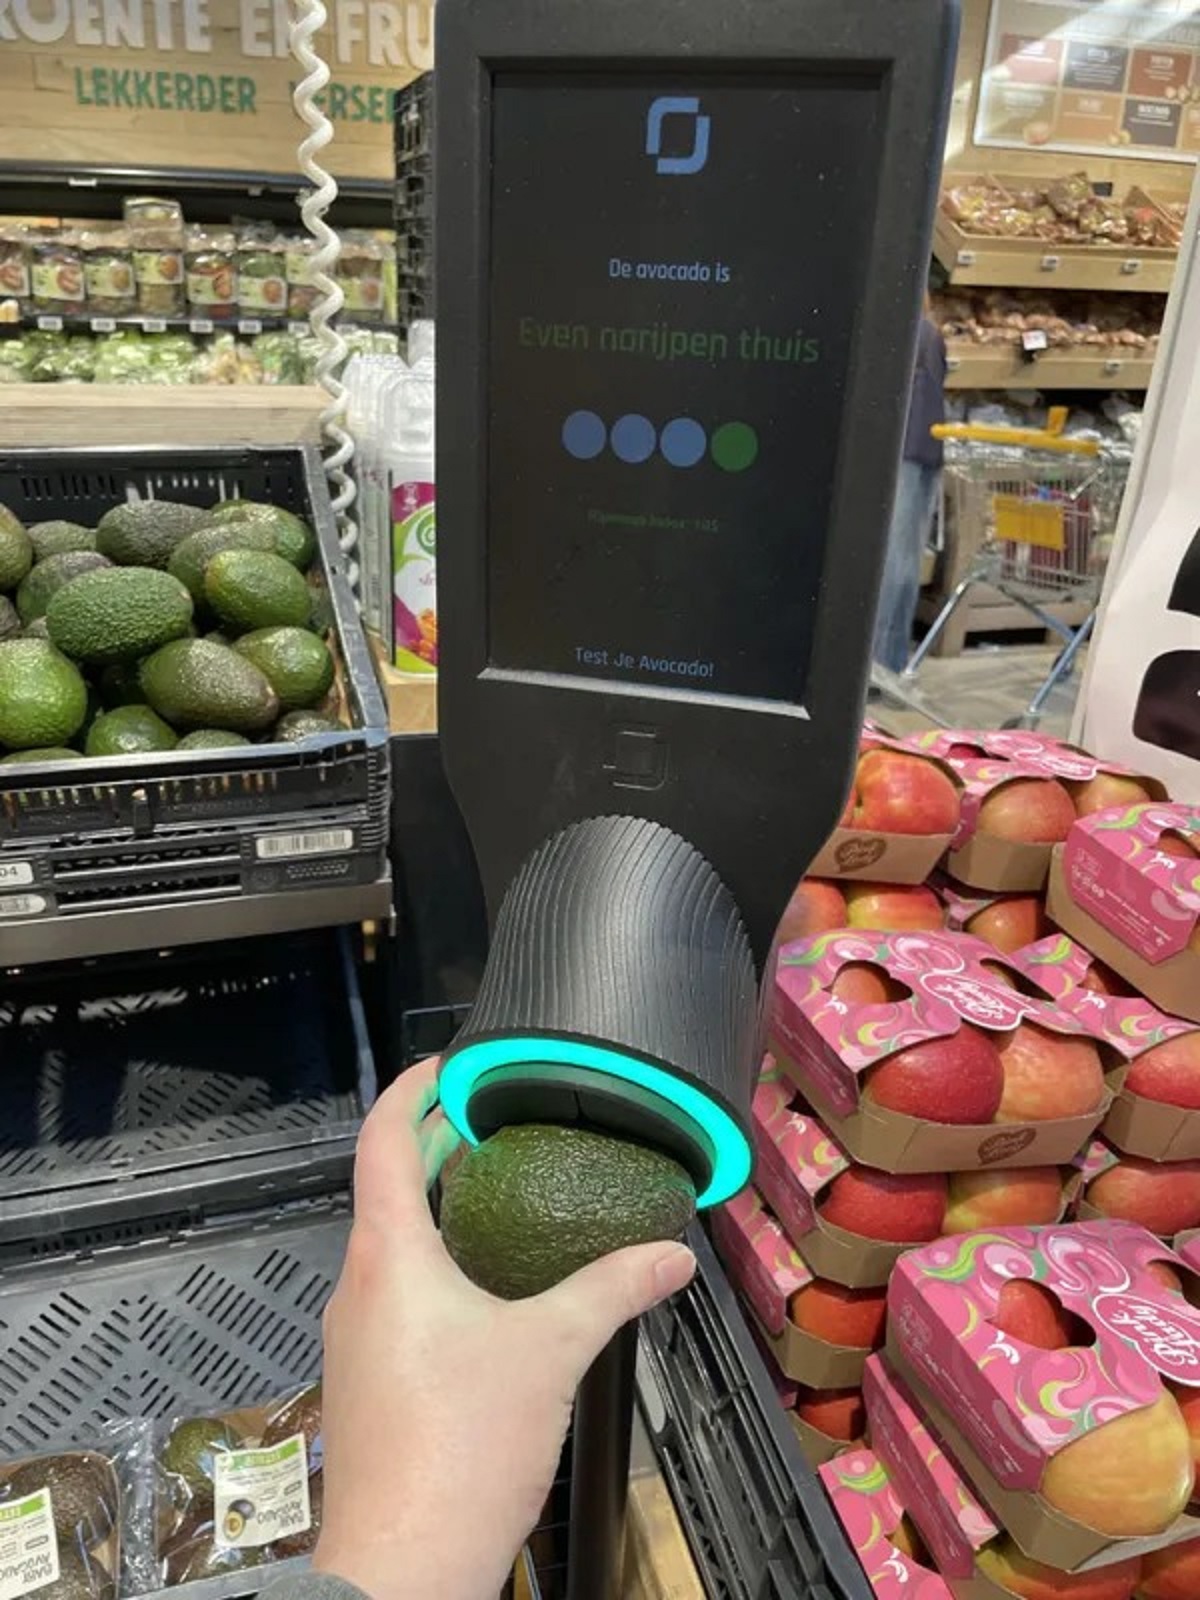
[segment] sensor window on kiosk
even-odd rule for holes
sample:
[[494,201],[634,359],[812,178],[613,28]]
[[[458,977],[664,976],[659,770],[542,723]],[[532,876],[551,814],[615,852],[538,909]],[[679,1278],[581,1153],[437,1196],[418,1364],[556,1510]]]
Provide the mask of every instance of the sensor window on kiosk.
[[879,78],[671,70],[670,76],[559,71],[499,73],[492,79],[488,408],[488,657],[492,668],[803,704],[856,317],[863,293],[884,107]]

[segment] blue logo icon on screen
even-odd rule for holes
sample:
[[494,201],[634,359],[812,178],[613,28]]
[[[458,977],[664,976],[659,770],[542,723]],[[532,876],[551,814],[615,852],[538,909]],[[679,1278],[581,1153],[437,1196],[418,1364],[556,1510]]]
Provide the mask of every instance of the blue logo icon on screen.
[[[656,158],[656,170],[661,175],[689,175],[701,172],[708,159],[711,118],[700,112],[700,103],[698,97],[662,96],[653,101],[648,111],[646,134],[646,154]],[[664,124],[668,117],[686,117],[692,120],[693,147],[688,155],[662,155]]]

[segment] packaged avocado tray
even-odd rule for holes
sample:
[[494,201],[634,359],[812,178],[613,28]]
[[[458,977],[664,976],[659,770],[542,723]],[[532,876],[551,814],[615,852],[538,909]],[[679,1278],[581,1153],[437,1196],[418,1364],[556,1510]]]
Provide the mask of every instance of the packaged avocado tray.
[[40,961],[332,924],[386,914],[391,905],[386,858],[389,793],[387,716],[351,590],[319,455],[312,446],[144,448],[14,449],[0,453],[0,500],[26,525],[60,519],[93,527],[106,512],[123,503],[154,499],[204,507],[236,498],[277,506],[304,519],[316,535],[317,553],[310,578],[326,596],[342,727],[294,740],[0,766],[0,961]]

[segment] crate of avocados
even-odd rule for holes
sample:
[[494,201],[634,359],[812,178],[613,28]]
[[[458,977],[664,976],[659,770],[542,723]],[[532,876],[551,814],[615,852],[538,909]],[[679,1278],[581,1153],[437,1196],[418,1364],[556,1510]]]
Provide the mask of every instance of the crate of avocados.
[[299,446],[32,450],[0,454],[0,641],[0,962],[41,961],[334,924],[387,914],[388,735],[385,709],[354,602],[318,453]]
[[697,1255],[698,1269],[690,1288],[642,1318],[637,1372],[640,1407],[681,1519],[707,1595],[733,1600],[870,1600],[870,1591],[815,1473],[808,1465],[734,1295],[702,1230],[694,1224],[686,1239]]

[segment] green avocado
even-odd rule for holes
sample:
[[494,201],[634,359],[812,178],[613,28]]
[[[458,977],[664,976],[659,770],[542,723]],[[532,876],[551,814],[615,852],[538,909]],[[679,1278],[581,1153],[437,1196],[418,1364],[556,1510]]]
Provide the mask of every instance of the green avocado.
[[50,762],[69,761],[78,761],[84,759],[79,751],[71,748],[53,746],[15,751],[0,758],[0,765],[26,764],[31,765]]
[[92,571],[108,568],[111,564],[106,557],[97,552],[80,550],[53,555],[41,561],[29,572],[17,591],[16,604],[22,620],[27,626],[44,616],[51,600],[58,590],[79,576]]
[[22,1498],[43,1488],[50,1490],[55,1528],[60,1540],[77,1543],[76,1530],[83,1533],[82,1545],[89,1548],[102,1541],[113,1528],[118,1513],[118,1485],[115,1470],[109,1458],[95,1451],[74,1451],[52,1456],[43,1456],[27,1460],[0,1485],[0,1503]]
[[0,643],[0,744],[23,750],[67,745],[83,725],[88,709],[87,689],[75,665],[47,640],[21,638]]
[[342,731],[342,724],[337,720],[311,710],[289,711],[280,718],[270,736],[271,742],[295,742],[313,735]]
[[282,557],[268,552],[245,549],[231,549],[215,555],[205,569],[204,586],[207,603],[224,625],[238,633],[276,626],[306,626],[311,615],[312,595],[304,577]]
[[14,605],[6,596],[0,595],[0,642],[8,638],[17,636],[22,630],[21,619]]
[[88,757],[101,757],[173,750],[179,741],[176,732],[147,705],[132,704],[117,707],[98,716],[87,736],[85,751]]
[[179,750],[201,750],[250,745],[251,741],[242,735],[228,730],[202,728],[185,735],[175,747]]
[[695,1191],[691,1178],[672,1158],[641,1145],[575,1127],[528,1124],[505,1127],[469,1153],[446,1180],[441,1207],[441,1232],[449,1253],[472,1282],[504,1300],[537,1295],[597,1258],[627,1245],[679,1238],[695,1213]]
[[224,523],[202,528],[182,541],[173,552],[168,563],[168,571],[186,586],[197,604],[205,601],[204,574],[209,563],[217,554],[230,549],[254,549],[277,554],[274,537],[269,528],[258,523]]
[[234,644],[234,649],[256,665],[272,685],[284,711],[311,707],[325,695],[333,683],[334,663],[328,647],[315,635],[299,627],[271,627],[245,634]]
[[223,524],[256,524],[270,530],[275,542],[275,552],[302,571],[311,563],[316,549],[315,535],[309,525],[296,515],[281,508],[265,504],[240,500],[221,502],[209,514],[214,521]]
[[259,1566],[269,1558],[266,1547],[223,1547],[216,1544],[211,1519],[195,1536],[170,1546],[165,1552],[164,1574],[166,1585],[173,1586]]
[[187,632],[193,613],[192,599],[183,584],[166,572],[145,568],[116,567],[84,574],[68,583],[53,596],[45,614],[51,640],[68,656],[95,665],[136,660]]
[[34,561],[39,562],[53,555],[79,550],[92,551],[96,550],[96,533],[92,530],[74,522],[62,520],[53,520],[30,525],[27,530],[33,547]]
[[192,1493],[211,1496],[214,1476],[214,1456],[243,1447],[244,1441],[239,1433],[222,1418],[192,1417],[179,1422],[173,1429],[163,1449],[160,1459],[163,1470],[182,1479]]
[[0,590],[14,589],[28,573],[34,558],[33,546],[29,535],[21,523],[7,507],[0,505]]
[[172,725],[181,729],[227,728],[238,733],[254,733],[270,725],[278,715],[279,703],[272,687],[257,667],[228,647],[203,639],[179,639],[165,645],[142,663],[140,681],[149,704]]
[[166,568],[172,552],[188,536],[210,520],[207,511],[194,506],[165,501],[145,500],[117,506],[103,516],[97,528],[97,549],[116,565]]

